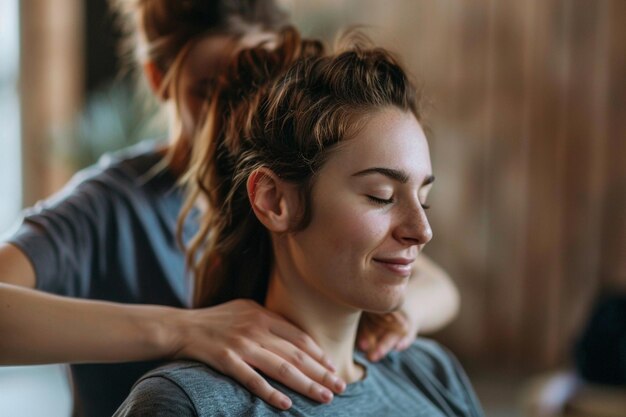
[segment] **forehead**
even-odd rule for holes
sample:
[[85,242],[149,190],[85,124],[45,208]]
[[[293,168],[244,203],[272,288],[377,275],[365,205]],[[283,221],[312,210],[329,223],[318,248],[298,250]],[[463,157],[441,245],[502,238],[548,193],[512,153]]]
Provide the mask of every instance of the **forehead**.
[[337,174],[341,173],[350,175],[360,170],[375,167],[391,168],[405,171],[413,180],[421,183],[423,178],[432,174],[432,170],[427,140],[422,128],[412,113],[393,108],[385,108],[364,116],[366,119],[357,134],[341,143],[328,159],[323,169],[327,168]]

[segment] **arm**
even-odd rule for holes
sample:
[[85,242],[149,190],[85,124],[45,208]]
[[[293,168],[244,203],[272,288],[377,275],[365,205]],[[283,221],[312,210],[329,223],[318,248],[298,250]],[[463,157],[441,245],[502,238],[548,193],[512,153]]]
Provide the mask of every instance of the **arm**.
[[203,362],[238,381],[264,400],[279,408],[287,408],[288,398],[269,385],[253,368],[257,369],[307,396],[320,401],[322,385],[336,392],[340,392],[341,382],[321,364],[327,364],[319,347],[303,332],[254,303],[246,300],[238,300],[208,309],[188,310],[159,306],[132,305],[90,300],[82,300],[52,295],[28,288],[34,286],[35,280],[33,269],[25,255],[15,247],[5,244],[0,247],[0,334],[12,337],[0,337],[0,365],[66,362],[121,362],[167,358],[189,358]]
[[[403,350],[410,346],[418,332],[429,333],[435,332],[449,324],[457,315],[460,303],[460,298],[456,287],[446,272],[422,253],[416,260],[415,269],[407,287],[407,291],[404,302],[399,310],[385,315],[384,320],[373,322],[360,327],[358,342],[359,348],[367,353],[370,360],[378,360],[386,355],[392,349]],[[391,321],[395,323],[398,330],[394,331],[389,330],[389,326],[380,326],[386,321]]]

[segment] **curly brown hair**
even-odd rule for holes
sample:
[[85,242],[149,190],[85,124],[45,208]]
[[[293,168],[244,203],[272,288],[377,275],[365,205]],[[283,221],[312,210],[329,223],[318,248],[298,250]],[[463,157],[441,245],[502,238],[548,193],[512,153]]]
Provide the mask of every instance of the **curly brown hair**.
[[267,167],[284,180],[299,185],[302,211],[298,222],[293,225],[293,231],[306,227],[311,217],[310,193],[315,181],[315,175],[331,152],[343,141],[355,135],[362,125],[363,115],[389,106],[410,112],[420,121],[418,94],[401,65],[387,50],[374,47],[360,35],[351,32],[343,36],[340,49],[330,54],[319,41],[302,38],[293,27],[282,31],[275,47],[264,45],[240,51],[219,81],[215,93],[212,97],[203,130],[193,143],[190,166],[182,179],[188,190],[187,200],[179,220],[180,226],[201,197],[209,206],[200,215],[200,229],[187,248],[187,261],[195,274],[195,306],[215,305],[236,298],[249,298],[264,303],[273,256],[269,233],[258,220],[251,209],[246,187],[247,178],[258,167]]

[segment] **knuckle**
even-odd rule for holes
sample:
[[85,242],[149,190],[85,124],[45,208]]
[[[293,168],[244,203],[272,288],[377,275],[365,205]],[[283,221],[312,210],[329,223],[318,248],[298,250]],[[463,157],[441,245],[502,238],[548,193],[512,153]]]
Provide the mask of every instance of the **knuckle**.
[[259,376],[255,375],[247,379],[245,383],[245,386],[249,391],[254,393],[258,395],[262,394],[263,391],[265,387],[265,381]]
[[306,355],[300,350],[295,350],[292,355],[290,359],[291,363],[295,366],[299,368],[300,368],[305,364],[306,360]]
[[226,348],[222,348],[217,351],[215,356],[216,360],[215,367],[219,370],[224,372],[228,372],[231,368],[235,361],[235,355],[230,349]]
[[230,349],[224,348],[218,350],[216,355],[219,361],[229,362],[233,359],[231,350]]
[[323,374],[321,383],[324,385],[326,385],[332,382],[333,382],[334,377],[330,374],[331,373],[327,371]]
[[243,358],[248,357],[254,353],[256,346],[255,342],[251,342],[248,338],[237,336],[231,339],[229,347],[235,353],[239,356]]
[[240,335],[231,335],[228,339],[228,345],[237,350],[242,350],[246,348],[248,343],[246,338]]
[[307,390],[308,395],[312,397],[317,395],[317,394],[319,391],[318,385],[316,383],[310,382],[312,383],[309,383]]
[[239,332],[241,336],[244,336],[248,338],[252,338],[255,336],[256,330],[256,326],[255,326],[251,323],[247,323],[241,327]]
[[276,390],[274,389],[272,389],[267,398],[269,403],[274,404],[280,404],[282,397],[280,393]]
[[293,367],[294,366],[287,362],[282,362],[278,370],[278,375],[283,378],[285,378],[291,376],[294,372]]
[[304,334],[300,334],[296,336],[295,341],[296,346],[297,346],[301,348],[305,348],[309,347],[312,343],[312,341],[308,335]]

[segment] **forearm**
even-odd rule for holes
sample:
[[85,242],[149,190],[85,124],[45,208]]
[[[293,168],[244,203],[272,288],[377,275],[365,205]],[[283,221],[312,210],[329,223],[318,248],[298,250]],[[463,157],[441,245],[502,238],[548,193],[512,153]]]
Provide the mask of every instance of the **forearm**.
[[407,314],[416,319],[419,325],[419,334],[432,333],[448,325],[457,315],[460,303],[460,298],[456,287],[447,273],[422,253],[416,261],[415,272],[408,284],[404,308]]
[[0,365],[10,365],[48,363],[121,362],[156,359],[173,355],[176,344],[175,320],[182,311],[173,308],[158,306],[137,306],[98,301],[74,299],[51,295],[37,291],[7,284],[0,283]]

